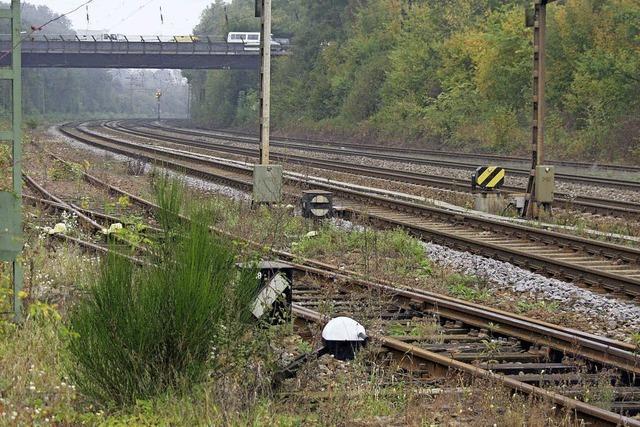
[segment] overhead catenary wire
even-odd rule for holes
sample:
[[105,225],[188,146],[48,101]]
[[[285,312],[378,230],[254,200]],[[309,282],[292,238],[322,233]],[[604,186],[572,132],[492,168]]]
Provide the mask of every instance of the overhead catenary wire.
[[[74,8],[51,19],[39,25],[32,25],[29,32],[19,39],[9,50],[5,51],[0,54],[0,61],[10,55],[14,49],[18,48],[23,42],[36,32],[41,30],[52,23],[70,15],[83,8],[86,8],[86,15],[87,25],[90,21],[90,18],[88,6],[97,0],[86,0],[86,1]],[[116,24],[115,27],[123,23],[129,19],[151,3],[157,0],[148,0]],[[160,6],[160,15],[161,23],[164,23],[164,17],[162,11],[162,6]]]
[[[13,50],[17,48],[36,31],[40,31],[44,28],[52,23],[57,21],[79,10],[84,7],[89,7],[87,6],[96,0],[88,0],[71,10],[65,13],[59,15],[53,18],[38,26],[32,25],[29,32],[25,36],[20,38],[8,51],[3,52],[0,56],[0,61],[12,53]],[[87,13],[87,20],[88,18],[88,11]]]
[[[7,51],[0,52],[0,61],[2,60],[12,53],[12,51],[21,45],[24,41],[29,39],[35,32],[40,31],[48,25],[72,14],[85,7],[87,26],[91,20],[89,8],[88,6],[97,0],[87,0],[72,9],[53,18],[39,25],[32,25],[29,32],[25,34]],[[147,0],[128,15],[112,26],[116,27],[127,21],[143,9],[152,3],[159,0]],[[230,23],[238,23],[243,21],[256,19],[253,16],[232,18],[230,19],[227,13],[227,6],[224,4],[224,14],[227,31]],[[165,18],[162,6],[160,4],[160,20],[161,24],[164,24]]]
[[128,15],[111,27],[115,28],[127,21],[143,9],[156,0],[148,0],[140,6],[134,10]]

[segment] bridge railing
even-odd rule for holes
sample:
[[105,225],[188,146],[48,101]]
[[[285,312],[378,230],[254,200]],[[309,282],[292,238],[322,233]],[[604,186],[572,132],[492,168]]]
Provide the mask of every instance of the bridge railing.
[[[27,37],[23,40],[21,45],[23,53],[79,54],[83,53],[106,54],[156,54],[227,55],[256,55],[259,49],[254,46],[248,46],[241,43],[227,43],[226,39],[212,36],[119,36],[117,40],[97,40],[93,35],[91,40],[84,36],[69,35],[65,36],[39,35]],[[0,35],[0,51],[5,51],[11,49],[10,42]],[[272,48],[272,55],[284,54],[289,45],[283,45],[282,47]]]

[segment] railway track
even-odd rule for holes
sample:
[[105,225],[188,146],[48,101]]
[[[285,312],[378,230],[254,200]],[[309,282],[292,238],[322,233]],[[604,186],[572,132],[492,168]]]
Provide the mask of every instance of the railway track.
[[[294,164],[376,178],[405,183],[450,190],[468,194],[470,189],[470,181],[449,177],[436,176],[422,173],[394,170],[382,167],[359,165],[338,160],[320,159],[290,154],[272,153],[271,157],[276,161],[286,164]],[[559,192],[556,195],[556,205],[566,209],[619,217],[636,218],[640,215],[640,203],[621,201],[583,196],[573,196]],[[134,128],[126,124],[108,122],[103,125],[108,129],[118,132],[187,146],[200,148],[252,158],[257,156],[255,149],[232,146],[213,141],[205,141],[165,134],[139,128]],[[523,189],[512,186],[505,186],[501,189],[508,193],[523,193]],[[171,130],[167,128],[161,127],[162,132],[174,132],[180,134],[182,130]],[[145,127],[152,126],[145,123]]]
[[[521,225],[454,212],[414,202],[396,199],[344,183],[309,182],[309,177],[286,175],[286,194],[296,199],[300,187],[310,186],[331,191],[335,194],[342,215],[348,218],[359,218],[383,227],[400,227],[423,239],[461,250],[508,262],[539,273],[604,289],[615,294],[636,297],[640,295],[640,250],[632,248],[529,227]],[[80,128],[61,127],[61,131],[66,135],[83,143],[143,160],[190,174],[245,190],[251,189],[252,165],[228,161],[178,150],[114,139]]]
[[[391,150],[377,151],[358,144],[318,145],[312,145],[313,141],[296,142],[274,139],[271,145],[275,147],[308,150],[322,153],[346,156],[356,156],[407,163],[435,166],[466,170],[474,170],[483,164],[473,157],[468,161],[454,161],[443,159],[423,158],[416,155],[403,155]],[[632,190],[640,190],[640,181],[563,173],[556,173],[556,180],[594,186],[595,185],[606,187],[621,188]],[[209,132],[170,128],[151,124],[137,120],[132,122],[171,132],[192,136],[216,138],[255,145],[259,142],[256,137],[235,134],[230,132]],[[528,167],[505,167],[506,171],[513,176],[528,177],[530,173]],[[454,155],[453,158],[461,158]]]
[[[367,281],[355,274],[312,260],[302,260],[292,264],[296,272],[293,289],[293,313],[299,319],[312,322],[323,322],[327,316],[348,315],[371,327],[370,334],[394,367],[423,381],[437,380],[451,370],[459,371],[469,378],[481,378],[566,408],[590,424],[640,426],[640,420],[628,417],[640,414],[640,359],[634,346],[606,338],[558,326],[443,296],[390,284]],[[119,196],[124,196],[150,213],[158,209],[156,205],[111,185],[84,172],[83,179]],[[106,253],[108,249],[90,242],[59,236],[92,252]],[[72,206],[57,203],[58,198],[45,190],[42,194],[53,208],[68,209]],[[293,254],[273,250],[273,255],[285,261],[295,260]],[[101,214],[85,210],[88,216]],[[132,258],[137,263],[143,262]]]
[[[476,153],[459,152],[407,147],[402,147],[357,143],[333,140],[323,140],[315,138],[301,138],[274,136],[273,140],[303,144],[324,145],[357,149],[365,149],[380,152],[396,152],[400,150],[406,153],[424,156],[438,156],[448,158],[463,158],[475,161],[479,160],[497,162],[506,162],[521,163],[529,166],[531,158],[523,157]],[[563,167],[581,169],[587,171],[595,170],[628,173],[640,173],[640,166],[612,164],[591,162],[581,162],[562,160],[546,160],[547,164]],[[254,133],[224,129],[206,129],[188,128],[189,123],[181,120],[166,120],[169,126],[160,125],[147,121],[141,121],[147,126],[171,130],[178,128],[205,135],[213,133],[239,135],[249,137],[256,137]]]
[[[601,364],[567,351],[557,350],[558,343],[548,346],[550,331],[540,334],[525,319],[521,324],[527,331],[517,331],[507,326],[511,318],[507,315],[498,323],[489,322],[482,307],[472,315],[468,306],[458,307],[461,311],[449,311],[425,302],[422,295],[406,293],[382,296],[369,289],[352,290],[347,286],[321,286],[303,278],[295,282],[293,292],[294,314],[309,321],[324,322],[326,317],[349,316],[379,332],[372,334],[372,339],[382,347],[381,359],[391,360],[390,365],[397,366],[405,374],[413,375],[422,381],[435,381],[449,370],[457,370],[470,377],[488,380],[560,405],[575,412],[588,423],[623,425],[638,425],[639,421],[626,418],[637,414],[639,409],[637,399],[639,391],[633,371],[619,370],[611,365]],[[612,399],[606,402],[597,400],[595,389],[606,387]],[[569,340],[576,339],[586,346],[593,344],[574,336]],[[634,366],[637,362],[633,355],[629,362]],[[612,346],[608,351],[616,352]]]

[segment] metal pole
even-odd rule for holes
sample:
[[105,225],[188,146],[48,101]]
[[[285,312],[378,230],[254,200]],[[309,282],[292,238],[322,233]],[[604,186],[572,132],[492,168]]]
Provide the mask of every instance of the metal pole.
[[[12,99],[13,103],[12,110],[13,150],[12,149],[13,161],[13,192],[17,200],[17,220],[18,228],[17,232],[21,234],[22,230],[22,211],[21,207],[22,193],[22,121],[23,117],[22,112],[22,60],[20,44],[17,43],[21,36],[21,19],[20,0],[12,0],[11,4],[12,16],[12,67],[13,71],[12,88]],[[23,283],[23,269],[18,257],[13,262],[13,299],[14,319],[17,323],[22,320],[22,303],[21,294]]]
[[271,17],[271,0],[262,0],[261,27],[261,56],[262,60],[261,67],[261,107],[260,130],[260,161],[262,165],[269,165],[270,159],[270,148],[269,144],[270,136],[270,97],[271,63],[271,28],[272,24]]
[[544,130],[545,108],[545,73],[546,33],[546,7],[549,0],[534,0],[535,11],[534,16],[534,33],[533,54],[534,58],[533,75],[533,109],[532,132],[532,163],[527,188],[527,194],[523,211],[523,216],[533,217],[533,205],[536,203],[535,198],[535,181],[536,167],[544,162]]
[[160,89],[158,89],[155,95],[157,99],[157,120],[160,121],[161,117],[161,98],[163,93],[162,93]]
[[538,51],[537,72],[538,76],[537,81],[537,95],[538,99],[537,106],[537,119],[538,123],[537,142],[537,165],[544,164],[544,147],[545,115],[546,111],[545,100],[545,89],[546,77],[545,73],[546,41],[546,1],[543,0],[540,6],[538,20]]
[[14,71],[12,89],[13,106],[12,117],[12,126],[14,134],[13,155],[14,164],[13,173],[13,185],[15,194],[20,197],[22,194],[22,175],[21,171],[22,153],[22,109],[21,50],[20,46],[17,42],[20,38],[21,25],[20,0],[12,0],[12,7],[13,17],[12,22],[13,38],[12,42],[14,47],[12,53],[12,67]]

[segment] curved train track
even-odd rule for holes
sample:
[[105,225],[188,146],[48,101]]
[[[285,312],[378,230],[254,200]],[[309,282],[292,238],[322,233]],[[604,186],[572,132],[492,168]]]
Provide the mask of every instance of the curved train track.
[[[387,364],[421,380],[436,381],[450,370],[461,372],[467,377],[480,378],[564,407],[586,422],[601,425],[640,426],[640,421],[636,418],[640,412],[640,358],[635,347],[624,343],[444,296],[391,284],[366,281],[354,273],[342,271],[337,267],[310,260],[296,260],[292,254],[273,250],[273,255],[290,262],[296,271],[293,289],[293,312],[296,318],[311,322],[325,322],[327,314],[352,316],[366,324],[375,323],[377,332],[370,334],[386,353]],[[83,172],[83,179],[118,196],[125,195],[134,203],[151,212],[157,211],[158,206]],[[30,179],[29,185],[45,198],[31,201],[52,209],[69,210],[75,209]],[[90,251],[106,253],[109,249],[97,244],[59,236]],[[86,215],[107,220],[114,220],[97,213],[85,210]],[[593,392],[598,388],[607,388],[606,399]],[[99,223],[89,222],[89,226],[102,227]],[[330,313],[320,307],[333,307]],[[131,258],[133,262],[142,263],[137,259]]]
[[[277,162],[301,165],[394,181],[456,191],[469,194],[470,184],[468,180],[438,176],[415,172],[403,171],[368,165],[359,165],[339,160],[321,159],[290,154],[281,154],[272,152],[271,157]],[[257,153],[256,149],[231,146],[223,143],[212,141],[195,140],[191,138],[175,136],[177,134],[192,135],[193,132],[181,129],[172,129],[146,124],[141,128],[118,122],[108,122],[103,125],[112,130],[137,136],[188,146],[212,150],[247,157],[256,157]],[[620,217],[636,218],[640,216],[640,203],[622,201],[583,196],[574,196],[557,192],[556,205],[567,209]],[[512,186],[504,186],[503,191],[511,193],[523,193],[523,189]],[[219,135],[212,138],[237,142],[237,138],[233,136]],[[313,150],[313,147],[306,147],[305,150]],[[168,133],[158,133],[159,130]]]
[[[422,156],[433,156],[449,158],[463,158],[476,161],[478,160],[489,161],[520,163],[529,166],[531,158],[481,153],[474,153],[407,147],[390,146],[334,140],[325,140],[314,138],[301,138],[278,136],[273,136],[274,140],[280,142],[289,142],[310,145],[324,145],[369,150],[379,152],[395,152],[400,151]],[[592,171],[596,170],[629,173],[640,173],[640,166],[612,164],[592,162],[581,162],[562,160],[547,160],[546,163],[557,166]],[[252,133],[243,131],[224,129],[210,129],[188,128],[188,121],[182,120],[165,120],[169,125],[169,129],[181,128],[202,135],[217,133],[237,135],[249,137],[257,137]],[[162,129],[167,127],[155,124],[148,121],[142,121],[148,125]]]
[[[435,159],[422,157],[413,153],[406,155],[399,154],[396,150],[371,148],[367,146],[355,144],[315,144],[314,140],[281,140],[276,138],[271,142],[272,146],[277,147],[308,150],[330,154],[359,156],[375,159],[388,160],[409,163],[444,167],[467,170],[473,170],[484,164],[478,162],[476,156],[470,156],[468,161],[453,161],[443,158]],[[556,173],[556,179],[562,181],[588,185],[595,185],[636,190],[640,190],[640,181],[577,174],[561,173]],[[162,129],[172,132],[177,132],[187,135],[193,136],[219,138],[241,143],[258,144],[257,137],[236,134],[231,132],[198,131],[187,129],[168,128],[154,124],[150,124],[146,121],[137,120],[133,123],[138,123],[158,129]],[[510,175],[528,177],[530,172],[528,167],[507,167],[506,170]],[[464,157],[459,153],[452,153],[448,159]],[[635,173],[635,168],[631,166],[631,171]]]
[[[382,227],[400,227],[425,240],[511,263],[550,276],[604,289],[612,293],[636,297],[640,295],[640,250],[634,248],[538,229],[516,224],[464,214],[374,193],[345,183],[309,182],[308,178],[287,174],[285,191],[292,199],[298,197],[300,187],[311,186],[333,192],[342,215],[348,218],[361,218]],[[236,161],[230,161],[170,148],[136,143],[105,136],[83,128],[61,127],[62,133],[76,140],[92,146],[149,162],[245,190],[252,189],[252,165]]]

